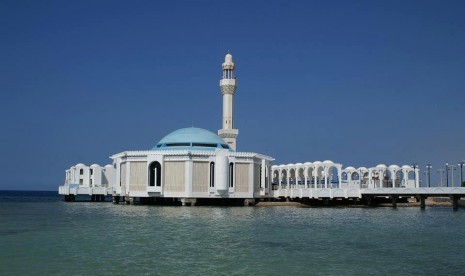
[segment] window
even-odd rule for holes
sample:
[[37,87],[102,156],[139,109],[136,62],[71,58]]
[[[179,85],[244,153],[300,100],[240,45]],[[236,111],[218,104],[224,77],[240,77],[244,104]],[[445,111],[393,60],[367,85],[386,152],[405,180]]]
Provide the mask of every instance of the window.
[[152,162],[149,166],[149,186],[154,186],[161,187],[161,166],[159,162],[155,161],[156,162]]
[[212,162],[210,164],[210,187],[214,187],[215,181],[215,164],[216,163]]
[[193,143],[192,146],[195,147],[206,147],[215,148],[219,145],[215,144],[201,143]]
[[190,143],[169,143],[171,144],[166,144],[167,147],[186,147],[190,146]]
[[231,162],[229,165],[229,187],[234,187],[234,163]]
[[268,166],[265,166],[265,188],[268,188],[269,183],[267,182],[269,182],[268,175]]
[[90,175],[93,175],[93,169],[90,169]]
[[83,175],[83,169],[80,169],[80,175]]

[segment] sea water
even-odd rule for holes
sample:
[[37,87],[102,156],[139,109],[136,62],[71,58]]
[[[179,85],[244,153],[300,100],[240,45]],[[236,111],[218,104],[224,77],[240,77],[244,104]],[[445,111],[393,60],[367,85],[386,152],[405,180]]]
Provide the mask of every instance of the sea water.
[[393,209],[384,207],[372,208],[358,208],[240,207],[178,207],[113,204],[109,202],[63,202],[61,197],[52,192],[0,192],[0,275],[253,275],[465,275],[465,209],[454,212],[451,207],[428,207],[423,211],[418,208],[410,207]]

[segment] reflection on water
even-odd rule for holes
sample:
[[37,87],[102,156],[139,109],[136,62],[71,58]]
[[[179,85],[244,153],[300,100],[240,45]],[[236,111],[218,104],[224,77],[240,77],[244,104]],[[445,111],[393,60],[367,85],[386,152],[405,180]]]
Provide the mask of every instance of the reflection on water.
[[449,208],[427,208],[425,212],[415,208],[399,208],[395,210],[388,208],[312,208],[278,207],[261,208],[247,207],[186,207],[114,205],[110,203],[66,203],[56,200],[37,200],[33,202],[8,201],[0,201],[0,275],[27,274],[32,271],[38,274],[116,274],[159,275],[211,274],[230,275],[255,274],[259,275],[306,274],[396,275],[403,274],[462,274],[464,267],[462,254],[451,249],[465,247],[464,209],[454,212]]

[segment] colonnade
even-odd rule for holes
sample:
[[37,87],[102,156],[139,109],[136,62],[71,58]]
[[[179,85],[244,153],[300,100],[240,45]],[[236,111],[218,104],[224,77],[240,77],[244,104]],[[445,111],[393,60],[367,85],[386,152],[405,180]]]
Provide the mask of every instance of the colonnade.
[[272,167],[274,189],[295,188],[356,188],[360,189],[367,188],[419,188],[419,168],[406,165],[402,166],[394,165],[387,166],[383,164],[368,168],[364,167],[355,168],[350,166],[342,170],[342,164],[337,163],[327,160],[322,162],[318,161],[283,165],[276,165]]
[[338,164],[328,160],[321,162],[319,161],[293,164],[274,166],[272,167],[273,175],[273,182],[274,186],[280,189],[285,188],[322,188],[339,187],[341,186],[342,164]]
[[388,166],[381,164],[370,168],[361,167],[357,169],[353,167],[348,167],[343,170],[342,177],[343,186],[346,185],[349,187],[372,188],[416,188],[420,187],[419,183],[419,169],[406,165],[400,167],[397,165],[392,165]]

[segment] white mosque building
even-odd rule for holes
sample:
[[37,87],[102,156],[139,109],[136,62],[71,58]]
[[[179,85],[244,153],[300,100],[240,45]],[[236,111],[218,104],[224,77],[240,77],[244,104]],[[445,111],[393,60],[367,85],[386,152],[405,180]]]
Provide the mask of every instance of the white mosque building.
[[246,204],[252,203],[258,198],[270,197],[271,187],[271,169],[273,158],[257,153],[236,151],[236,140],[239,132],[234,127],[233,105],[235,92],[237,87],[237,81],[234,75],[235,67],[231,54],[225,55],[225,61],[222,65],[223,75],[220,81],[220,86],[223,97],[223,128],[218,131],[218,135],[208,130],[192,127],[175,130],[164,137],[151,150],[133,151],[125,151],[111,156],[113,163],[102,168],[95,164],[88,167],[83,164],[77,164],[66,171],[65,185],[59,188],[59,193],[65,195],[65,199],[71,201],[79,194],[89,194],[93,200],[103,200],[105,195],[111,194],[116,202],[122,198],[129,203],[135,198],[145,201],[177,201],[186,204],[195,205],[198,200],[243,200]]
[[92,200],[104,200],[105,196],[112,195],[114,203],[123,200],[130,203],[137,199],[141,202],[166,202],[193,205],[204,202],[240,202],[247,205],[255,203],[257,200],[286,198],[311,199],[359,199],[363,197],[391,197],[394,205],[398,196],[416,196],[424,204],[424,200],[427,196],[444,195],[453,197],[455,203],[465,192],[465,188],[420,188],[419,170],[417,166],[378,165],[374,167],[347,167],[329,160],[281,165],[272,165],[273,158],[259,153],[237,151],[237,139],[239,132],[234,126],[233,104],[237,83],[232,55],[228,53],[222,66],[223,73],[220,86],[223,97],[223,112],[222,129],[218,130],[218,135],[208,130],[192,127],[175,130],[164,137],[151,150],[127,151],[111,155],[112,164],[102,167],[96,164],[89,166],[78,164],[66,170],[66,177],[64,185],[59,187],[59,194],[64,195],[66,201],[74,201],[77,195],[90,195]]

